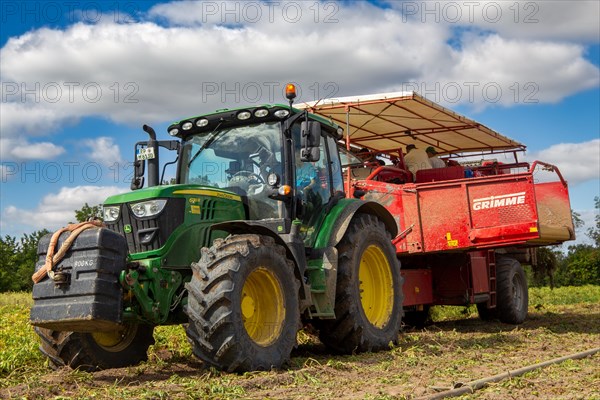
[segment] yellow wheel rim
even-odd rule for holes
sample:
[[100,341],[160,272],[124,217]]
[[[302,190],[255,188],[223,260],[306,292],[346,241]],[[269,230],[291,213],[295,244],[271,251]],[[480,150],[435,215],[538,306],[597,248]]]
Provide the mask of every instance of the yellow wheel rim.
[[384,253],[380,247],[372,245],[365,250],[360,261],[359,272],[359,286],[362,308],[369,322],[377,328],[381,328],[385,326],[390,319],[392,313],[394,300],[394,291],[392,274],[390,265]]
[[285,310],[283,296],[283,292],[280,283],[272,272],[263,267],[260,267],[250,273],[245,282],[242,290],[241,309],[244,326],[248,334],[253,341],[259,345],[263,346],[267,346],[273,343],[279,337],[283,327],[285,316]]
[[123,329],[107,332],[98,332],[90,333],[95,342],[106,351],[115,352],[121,351],[128,347],[133,341],[137,332],[137,325],[133,324],[128,324],[123,327]]

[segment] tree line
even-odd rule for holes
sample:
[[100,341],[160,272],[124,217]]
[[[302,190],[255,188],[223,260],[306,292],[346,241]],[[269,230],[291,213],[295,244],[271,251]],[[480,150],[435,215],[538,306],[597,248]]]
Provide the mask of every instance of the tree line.
[[[586,234],[592,240],[592,244],[585,244],[569,245],[565,253],[558,247],[543,247],[537,249],[538,266],[533,269],[532,286],[577,286],[589,284],[600,285],[600,197],[595,197],[595,207],[597,211],[595,217],[595,224],[587,230]],[[38,240],[50,232],[46,228],[29,234],[24,234],[18,241],[16,237],[8,236],[0,237],[0,292],[15,291],[29,291],[33,288],[31,278],[38,260],[37,251]],[[80,210],[75,210],[75,219],[79,222],[85,221],[92,217],[101,217],[101,205],[91,206],[86,203]],[[577,213],[573,213],[573,219],[577,228],[582,228],[583,222]]]
[[[51,231],[44,229],[28,234],[24,234],[18,241],[16,237],[8,235],[0,238],[0,292],[17,291],[31,291],[33,286],[31,277],[34,272],[38,257],[37,252],[39,240]],[[77,222],[87,221],[91,217],[99,217],[101,212],[101,205],[89,206],[86,202],[82,209],[75,211],[75,218]]]

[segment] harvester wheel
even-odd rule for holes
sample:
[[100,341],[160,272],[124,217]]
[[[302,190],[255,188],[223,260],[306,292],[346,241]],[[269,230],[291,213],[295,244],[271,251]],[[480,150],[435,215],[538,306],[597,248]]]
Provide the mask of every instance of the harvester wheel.
[[52,368],[58,368],[64,366],[75,368],[90,372],[110,368],[119,368],[134,365],[147,359],[147,351],[150,345],[154,344],[153,327],[148,325],[128,324],[121,330],[109,332],[83,333],[79,332],[57,331],[43,328],[35,327],[35,331],[41,338],[40,351],[49,358],[49,363]]
[[343,353],[347,353],[382,350],[389,347],[390,343],[397,343],[402,317],[402,278],[400,274],[400,268],[390,236],[382,222],[374,216],[366,214],[357,214],[353,218],[343,238],[337,246],[339,256],[335,308],[336,319],[318,321],[321,341],[332,350]]
[[497,317],[501,322],[513,324],[521,324],[526,319],[528,307],[528,287],[526,277],[522,267],[516,259],[510,258],[500,258],[497,262]]
[[190,322],[185,330],[193,346],[194,354],[209,365],[228,371],[262,370],[280,367],[289,361],[291,352],[295,345],[300,318],[299,311],[299,282],[294,273],[294,263],[287,257],[285,249],[268,236],[245,234],[216,240],[210,249],[203,248],[200,262],[192,264],[193,275],[190,283],[186,284],[189,294],[186,311]]

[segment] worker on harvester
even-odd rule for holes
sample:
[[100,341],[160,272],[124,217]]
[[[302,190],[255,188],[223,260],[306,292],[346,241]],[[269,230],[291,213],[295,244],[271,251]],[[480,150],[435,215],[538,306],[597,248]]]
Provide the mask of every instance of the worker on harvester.
[[427,169],[431,169],[432,165],[427,154],[424,150],[417,148],[414,144],[410,144],[406,146],[406,154],[404,157],[406,167],[413,175],[415,177],[418,170]]
[[426,150],[426,152],[429,158],[429,160],[432,166],[432,168],[445,168],[446,166],[445,162],[437,156],[437,152],[434,148],[433,146],[429,146]]

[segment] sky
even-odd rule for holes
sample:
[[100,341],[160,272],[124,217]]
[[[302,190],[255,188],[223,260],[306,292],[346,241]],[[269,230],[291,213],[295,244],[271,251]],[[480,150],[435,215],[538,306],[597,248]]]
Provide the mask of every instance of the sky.
[[[41,228],[56,229],[74,220],[74,211],[86,203],[99,205],[107,196],[129,190],[134,143],[147,139],[140,126],[151,124],[162,139],[167,139],[166,128],[171,122],[219,109],[254,104],[284,102],[283,88],[288,81],[297,83],[300,101],[385,92],[413,90],[528,146],[525,160],[537,159],[557,165],[569,183],[572,207],[590,227],[595,217],[594,197],[600,195],[600,1],[339,1],[168,1],[5,1],[0,2],[0,235],[18,236]],[[585,242],[584,226],[577,241]]]

